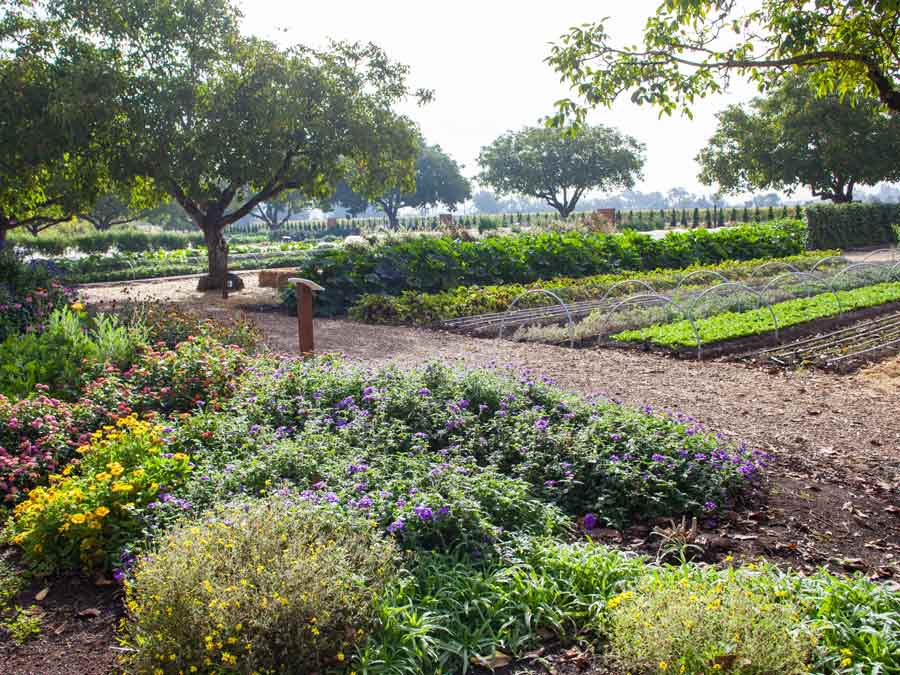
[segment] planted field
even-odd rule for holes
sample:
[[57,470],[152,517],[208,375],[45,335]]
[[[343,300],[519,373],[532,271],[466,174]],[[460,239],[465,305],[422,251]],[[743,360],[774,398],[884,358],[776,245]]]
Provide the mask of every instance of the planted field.
[[900,282],[891,282],[845,291],[838,291],[836,295],[840,305],[836,302],[834,294],[825,293],[806,298],[798,298],[743,312],[724,312],[694,321],[684,320],[636,330],[623,331],[612,336],[613,340],[621,342],[642,342],[670,348],[692,347],[726,341],[737,338],[763,334],[822,318],[837,316],[843,311],[857,310],[900,301]]

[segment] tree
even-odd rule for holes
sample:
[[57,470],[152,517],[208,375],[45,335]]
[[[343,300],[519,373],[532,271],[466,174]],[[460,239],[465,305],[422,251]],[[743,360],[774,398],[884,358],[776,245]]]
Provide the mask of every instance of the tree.
[[118,194],[113,192],[100,195],[96,200],[90,210],[78,214],[78,217],[90,223],[99,231],[105,231],[116,225],[122,225],[137,221],[144,216],[145,210],[135,205],[135,201],[130,194]]
[[[423,145],[415,164],[415,183],[414,190],[407,190],[396,186],[375,196],[371,201],[384,211],[392,228],[399,226],[398,214],[401,208],[431,208],[441,204],[445,205],[451,212],[456,210],[456,205],[470,198],[471,188],[469,181],[462,175],[460,166],[438,146]],[[374,176],[377,185],[383,183],[379,175],[365,171],[357,179],[357,184],[364,187],[369,194],[376,194],[376,185],[369,184]]]
[[[50,12],[62,18],[74,30],[93,35],[116,52],[115,60],[127,79],[127,94],[117,101],[131,131],[117,167],[123,176],[147,176],[175,200],[204,234],[208,255],[209,275],[200,282],[200,289],[220,288],[227,278],[227,244],[223,235],[225,227],[249,215],[259,205],[295,189],[311,200],[324,199],[351,169],[378,167],[377,175],[389,185],[411,178],[417,150],[415,128],[410,120],[394,113],[391,107],[411,93],[406,83],[407,67],[393,63],[376,45],[333,43],[326,51],[297,46],[283,49],[268,41],[240,34],[239,11],[227,0],[47,0]],[[417,92],[421,101],[428,98],[427,92]]]
[[307,212],[310,205],[309,201],[300,191],[286,191],[267,201],[257,204],[252,213],[256,217],[265,222],[269,230],[278,230],[295,215]]
[[366,212],[370,206],[369,198],[354,191],[344,179],[336,185],[333,195],[320,203],[320,208],[326,212],[333,211],[339,207],[343,208],[350,217],[353,218]]
[[119,80],[109,66],[109,54],[92,44],[76,39],[57,40],[54,25],[42,19],[14,14],[18,5],[7,7],[0,31],[0,88],[4,93],[0,100],[0,249],[4,245],[7,232],[21,226],[34,234],[55,224],[67,221],[90,207],[99,194],[112,187],[108,163],[111,149],[120,137],[115,111],[106,104],[109,95],[118,89]]
[[556,124],[570,117],[583,121],[587,107],[612,104],[622,93],[631,92],[631,100],[637,104],[649,103],[667,114],[679,108],[688,114],[697,99],[726,89],[733,74],[748,76],[762,89],[778,84],[789,72],[810,71],[817,93],[847,95],[854,100],[875,96],[889,111],[900,112],[900,50],[898,44],[900,5],[896,0],[760,0],[756,8],[745,11],[745,5],[734,0],[665,0],[644,26],[642,46],[622,47],[615,44],[603,21],[572,28],[552,49],[548,62],[585,102],[566,99],[557,102]]
[[490,214],[494,214],[502,212],[503,206],[495,194],[486,190],[481,190],[472,196],[473,206],[477,209],[479,213]]
[[481,150],[478,161],[482,169],[478,182],[492,186],[499,194],[518,193],[541,199],[565,218],[571,214],[585,191],[592,189],[609,190],[619,187],[631,188],[642,173],[644,146],[634,139],[613,129],[601,126],[583,126],[575,135],[548,128],[530,127],[503,135]]
[[[750,105],[730,106],[718,114],[718,129],[696,159],[701,167],[700,180],[707,184],[718,183],[725,192],[734,193],[768,189],[791,193],[800,185],[807,186],[815,197],[836,202],[851,202],[856,184],[873,185],[881,181],[900,180],[900,117],[883,113],[876,99],[862,99],[854,106],[835,95],[817,97],[808,77],[792,76],[767,96],[755,99]],[[754,202],[760,206],[771,206],[772,200]]]

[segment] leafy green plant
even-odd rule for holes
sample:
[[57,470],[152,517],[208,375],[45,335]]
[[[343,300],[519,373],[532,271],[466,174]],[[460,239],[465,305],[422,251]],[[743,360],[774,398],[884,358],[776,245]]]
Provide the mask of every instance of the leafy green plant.
[[[703,230],[671,233],[659,241],[630,231],[617,236],[569,231],[489,237],[472,242],[456,241],[446,237],[420,237],[397,242],[380,242],[366,248],[322,247],[307,252],[298,270],[299,276],[313,279],[328,290],[317,301],[317,310],[324,314],[343,313],[365,293],[397,295],[407,290],[428,293],[442,292],[459,286],[505,283],[527,283],[556,277],[562,268],[575,277],[630,270],[651,270],[659,268],[682,268],[690,265],[798,254],[806,248],[806,227],[801,221],[783,220],[761,225],[737,227],[714,232]],[[283,297],[285,303],[291,304],[292,290],[287,290]]]
[[[780,328],[789,327],[817,319],[836,315],[843,311],[867,308],[900,300],[900,283],[890,282],[837,292],[841,307],[835,302],[834,294],[828,293],[785,301],[771,305]],[[774,330],[774,322],[768,306],[742,312],[725,312],[694,321],[703,345],[737,338],[766,333]],[[667,347],[694,347],[697,343],[691,325],[686,319],[675,322],[652,326],[648,328],[620,332],[612,336],[614,340],[625,342],[648,342]]]
[[220,507],[201,521],[183,523],[162,539],[150,554],[138,562],[125,588],[128,616],[122,640],[129,649],[125,660],[128,671],[146,673],[218,672],[317,673],[341,666],[375,626],[377,601],[394,572],[395,547],[372,530],[364,520],[347,518],[329,509],[293,504],[279,497]]
[[810,247],[839,247],[843,248],[879,245],[896,245],[898,241],[898,234],[893,226],[900,221],[900,207],[896,204],[864,204],[853,203],[836,205],[819,205],[808,207],[805,211],[809,229]]
[[11,618],[0,621],[0,627],[8,633],[10,638],[15,645],[20,646],[31,640],[40,636],[43,624],[43,616],[39,606],[33,605],[26,609],[16,606],[11,609],[12,614]]
[[[349,309],[351,318],[377,324],[407,324],[426,325],[463,316],[507,311],[510,304],[528,290],[547,289],[558,295],[565,303],[599,298],[614,284],[627,280],[644,281],[657,290],[673,289],[686,274],[701,271],[717,272],[736,282],[747,280],[756,268],[765,262],[781,262],[792,265],[801,270],[810,268],[824,257],[841,254],[836,249],[784,257],[743,261],[727,261],[710,265],[694,265],[680,269],[660,269],[644,272],[634,271],[597,275],[579,278],[561,277],[525,284],[513,284],[478,286],[461,286],[439,293],[421,293],[408,290],[397,296],[391,295],[365,294]],[[546,295],[532,294],[520,298],[517,308],[525,308],[546,305],[550,302]],[[619,287],[622,294],[634,293],[638,288],[635,284]],[[698,276],[698,281],[713,281],[717,278],[711,275],[707,277]],[[772,269],[780,273],[777,267]]]

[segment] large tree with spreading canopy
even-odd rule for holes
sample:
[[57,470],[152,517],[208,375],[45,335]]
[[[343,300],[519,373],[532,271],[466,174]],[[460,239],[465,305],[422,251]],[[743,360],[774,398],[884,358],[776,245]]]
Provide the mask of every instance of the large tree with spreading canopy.
[[478,179],[480,184],[491,186],[500,194],[520,194],[541,199],[565,218],[573,212],[584,193],[590,190],[607,190],[633,187],[643,168],[643,145],[633,138],[608,127],[583,125],[570,133],[543,127],[528,127],[520,131],[506,133],[481,150],[478,161],[482,169]]
[[298,191],[313,201],[326,196],[345,175],[374,165],[388,185],[410,180],[418,150],[414,125],[391,108],[411,93],[406,83],[407,67],[392,62],[380,48],[371,44],[333,43],[323,51],[302,46],[286,47],[240,33],[238,9],[227,0],[45,0],[46,11],[70,32],[92,37],[115,54],[115,62],[126,83],[116,104],[130,131],[113,166],[118,177],[145,176],[180,205],[204,235],[208,251],[209,275],[201,281],[201,288],[219,288],[227,279],[227,250],[224,229],[286,191]]
[[731,105],[718,114],[718,128],[706,147],[699,153],[697,160],[701,167],[700,180],[709,185],[718,184],[725,193],[737,193],[761,190],[777,190],[790,193],[799,186],[806,186],[816,198],[838,202],[852,202],[854,186],[900,180],[900,117],[884,113],[877,99],[863,99],[852,105],[836,95],[816,96],[808,76],[794,75],[764,97],[757,98],[748,105]]

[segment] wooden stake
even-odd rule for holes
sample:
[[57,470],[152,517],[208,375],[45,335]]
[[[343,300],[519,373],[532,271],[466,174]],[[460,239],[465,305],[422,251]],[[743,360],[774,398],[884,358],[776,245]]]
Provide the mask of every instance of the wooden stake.
[[313,307],[313,293],[325,290],[320,286],[309,280],[297,278],[291,278],[287,282],[294,286],[297,302],[298,338],[300,355],[310,355],[314,354]]

